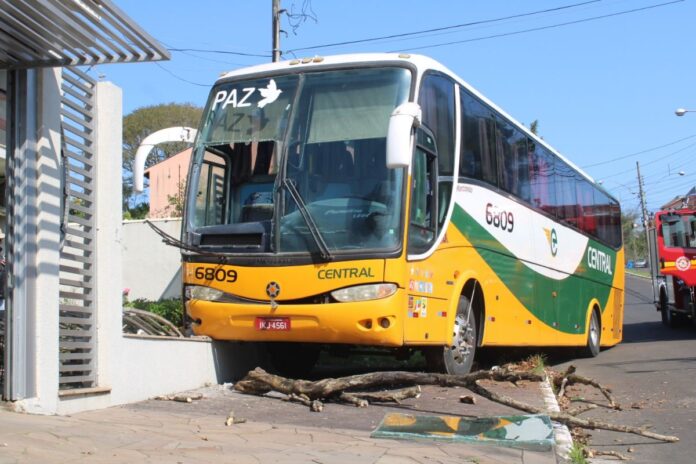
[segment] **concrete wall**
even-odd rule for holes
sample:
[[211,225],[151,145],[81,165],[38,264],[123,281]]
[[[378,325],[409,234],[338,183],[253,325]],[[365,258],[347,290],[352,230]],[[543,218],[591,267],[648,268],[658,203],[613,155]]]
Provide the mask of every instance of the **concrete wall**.
[[180,200],[183,201],[183,188],[185,185],[191,158],[192,149],[189,148],[172,156],[169,158],[154,165],[145,171],[146,174],[149,178],[149,218],[164,218],[174,215],[175,209],[169,202],[170,197],[181,196]]
[[[129,301],[141,298],[154,301],[167,298],[181,298],[181,257],[179,249],[164,244],[160,236],[147,224],[143,221],[123,221],[123,238],[121,243],[123,268],[123,276],[122,289],[129,289]],[[181,218],[172,219],[150,219],[153,224],[170,235],[178,239],[181,233]]]

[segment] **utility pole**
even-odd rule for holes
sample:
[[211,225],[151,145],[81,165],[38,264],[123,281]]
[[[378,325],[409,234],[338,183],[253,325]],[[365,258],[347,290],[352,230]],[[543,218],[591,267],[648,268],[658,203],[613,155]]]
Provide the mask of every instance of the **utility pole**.
[[636,162],[640,204],[641,206],[642,220],[647,248],[647,261],[650,268],[652,263],[650,263],[651,257],[651,244],[649,239],[648,228],[648,214],[645,201],[645,193],[643,187],[643,179],[640,173],[639,161]]
[[280,50],[280,0],[272,0],[272,35],[273,33],[272,42],[272,62],[279,62],[281,53]]

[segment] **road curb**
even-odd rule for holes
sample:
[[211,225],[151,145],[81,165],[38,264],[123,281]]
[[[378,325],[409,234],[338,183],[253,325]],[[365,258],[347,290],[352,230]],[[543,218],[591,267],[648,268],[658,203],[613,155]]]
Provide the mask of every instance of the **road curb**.
[[[569,456],[573,443],[572,437],[567,426],[556,422],[552,422],[554,430],[554,440],[556,444],[555,451],[559,462],[569,462]],[[541,383],[540,387],[547,410],[553,412],[561,412],[559,405],[550,383],[547,375]]]

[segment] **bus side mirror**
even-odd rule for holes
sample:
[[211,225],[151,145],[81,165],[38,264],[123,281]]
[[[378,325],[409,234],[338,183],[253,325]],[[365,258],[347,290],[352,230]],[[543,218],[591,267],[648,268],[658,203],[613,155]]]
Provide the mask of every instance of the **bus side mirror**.
[[411,142],[412,128],[420,126],[422,112],[420,107],[417,103],[409,102],[399,105],[392,113],[389,120],[386,148],[386,160],[387,168],[396,168],[407,167],[410,165],[412,157],[412,147]]

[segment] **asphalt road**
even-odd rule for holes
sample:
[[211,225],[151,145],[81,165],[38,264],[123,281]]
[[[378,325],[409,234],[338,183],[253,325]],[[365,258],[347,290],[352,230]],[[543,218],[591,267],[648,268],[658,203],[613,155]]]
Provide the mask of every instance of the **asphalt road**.
[[584,359],[556,359],[550,363],[560,370],[571,364],[576,365],[579,374],[593,378],[612,389],[618,402],[624,407],[623,411],[594,410],[583,416],[636,426],[652,425],[651,431],[679,437],[681,441],[675,444],[660,443],[640,436],[601,431],[592,432],[591,446],[600,450],[614,450],[630,456],[634,463],[696,463],[696,327],[688,324],[673,330],[662,325],[659,314],[652,303],[652,292],[650,280],[627,275],[623,342],[615,347],[602,351],[596,358]]

